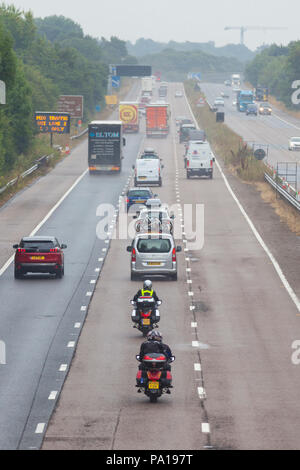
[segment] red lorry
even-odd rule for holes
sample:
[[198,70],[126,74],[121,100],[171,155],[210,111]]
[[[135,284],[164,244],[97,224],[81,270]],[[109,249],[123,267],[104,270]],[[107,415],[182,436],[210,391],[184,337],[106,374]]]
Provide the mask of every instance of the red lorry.
[[163,104],[159,103],[153,103],[146,106],[146,133],[147,137],[160,136],[167,136],[169,132],[169,105],[166,103]]

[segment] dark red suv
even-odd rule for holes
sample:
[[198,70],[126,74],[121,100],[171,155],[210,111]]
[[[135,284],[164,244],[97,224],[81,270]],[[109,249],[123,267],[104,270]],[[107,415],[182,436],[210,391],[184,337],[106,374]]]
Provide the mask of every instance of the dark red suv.
[[68,247],[62,243],[61,246],[55,237],[35,236],[33,237],[23,237],[19,245],[13,245],[13,248],[16,249],[14,274],[16,279],[21,279],[26,273],[47,273],[54,274],[60,279],[64,274],[64,254],[62,250]]

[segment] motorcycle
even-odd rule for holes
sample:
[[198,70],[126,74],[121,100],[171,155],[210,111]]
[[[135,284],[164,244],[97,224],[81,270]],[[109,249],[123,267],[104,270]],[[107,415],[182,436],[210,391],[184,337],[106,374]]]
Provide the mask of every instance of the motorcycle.
[[171,363],[175,360],[175,356],[172,356],[169,360],[163,353],[149,353],[141,359],[139,355],[136,356],[136,359],[143,364],[143,369],[138,371],[136,378],[138,390],[139,394],[143,390],[145,395],[149,397],[151,403],[155,403],[160,396],[164,393],[169,394],[171,393],[170,388],[173,388],[172,383],[172,375],[170,370],[166,370],[167,363]]
[[145,296],[138,298],[137,302],[132,300],[131,303],[134,307],[131,316],[132,321],[135,323],[133,327],[138,329],[142,333],[145,338],[147,333],[153,329],[158,327],[157,323],[160,321],[160,316],[159,311],[157,307],[161,305],[162,301],[155,302],[155,301],[152,297]]

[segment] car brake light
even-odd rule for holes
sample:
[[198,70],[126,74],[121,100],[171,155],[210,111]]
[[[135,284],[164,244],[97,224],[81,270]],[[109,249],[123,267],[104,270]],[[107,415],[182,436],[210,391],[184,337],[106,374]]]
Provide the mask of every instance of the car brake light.
[[134,247],[132,250],[132,262],[136,262],[136,251]]
[[129,202],[129,198],[127,198],[126,201],[127,205]]
[[213,160],[210,160],[210,166],[213,167]]
[[25,253],[26,251],[26,249],[18,248],[17,252],[20,253]]
[[50,249],[50,252],[54,253],[52,252],[58,252],[59,251],[57,247],[55,248]]
[[172,253],[172,261],[175,262],[176,262],[176,250],[177,249],[173,248]]
[[189,167],[189,163],[190,163],[188,159],[187,161],[187,167]]

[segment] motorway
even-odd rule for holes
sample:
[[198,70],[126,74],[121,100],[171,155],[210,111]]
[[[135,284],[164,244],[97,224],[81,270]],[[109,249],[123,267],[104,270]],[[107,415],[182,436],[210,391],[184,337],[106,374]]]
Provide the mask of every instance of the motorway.
[[[128,137],[122,174],[95,177],[87,172],[87,141],[83,142],[51,172],[11,199],[0,211],[0,299],[0,340],[6,343],[6,365],[0,365],[0,449],[34,449],[40,447],[44,428],[50,417],[57,397],[68,371],[65,365],[70,363],[76,342],[79,336],[93,291],[109,246],[106,240],[96,237],[96,212],[99,205],[104,202],[115,206],[131,174],[131,167],[143,136],[133,139]],[[65,277],[61,280],[41,275],[34,275],[30,278],[19,281],[14,279],[13,266],[10,262],[13,253],[12,244],[19,242],[20,238],[29,234],[54,235],[62,242],[68,245],[65,255]],[[136,97],[137,89],[135,85],[127,98]]]
[[[290,162],[298,165],[297,177],[295,177],[295,165],[290,166],[288,181],[295,187],[295,182],[297,179],[298,188],[300,188],[300,156],[299,152],[293,152],[288,150],[288,143],[290,138],[294,136],[300,136],[300,123],[297,119],[286,114],[272,106],[272,115],[261,115],[255,116],[251,115],[247,116],[242,112],[238,112],[233,102],[236,101],[236,95],[231,88],[223,84],[211,83],[201,83],[201,89],[204,93],[209,103],[212,105],[216,97],[221,96],[221,92],[227,92],[230,98],[224,98],[225,121],[226,125],[233,130],[252,146],[252,143],[258,144],[262,144],[264,149],[268,151],[266,161],[277,170],[277,163],[283,163]],[[280,172],[285,172],[285,165],[279,165]],[[222,111],[223,107],[218,110]],[[258,145],[254,148],[260,147]]]
[[[140,333],[133,329],[130,318],[131,308],[129,301],[142,283],[130,281],[129,254],[125,251],[130,240],[113,238],[98,280],[70,369],[70,357],[65,359],[69,372],[61,394],[54,397],[53,406],[57,405],[48,427],[40,431],[44,449],[104,449],[109,450],[154,449],[300,449],[300,369],[291,360],[293,342],[299,338],[299,300],[293,298],[276,270],[270,256],[226,185],[220,166],[215,166],[213,180],[186,179],[183,163],[183,145],[179,144],[173,117],[177,115],[189,115],[190,111],[185,98],[174,98],[174,92],[183,85],[170,84],[168,97],[171,107],[172,125],[168,139],[141,139],[143,134],[128,137],[129,144],[125,169],[120,178],[128,181],[129,168],[141,145],[154,147],[164,160],[163,187],[156,190],[164,203],[177,204],[177,221],[183,209],[183,232],[176,242],[186,249],[178,254],[179,268],[178,282],[156,278],[153,286],[162,300],[160,330],[177,358],[173,366],[174,388],[170,396],[165,395],[154,405],[143,395],[138,395],[135,386],[135,377],[138,364],[135,359],[142,340]],[[59,209],[60,217],[43,229],[59,231],[59,237],[70,246],[69,263],[77,262],[76,256],[89,231],[77,233],[73,226],[75,215],[68,213],[74,206],[84,213],[91,206],[86,192],[94,192],[99,203],[98,191],[104,186],[103,196],[106,202],[116,200],[118,192],[111,177],[102,177],[100,189],[96,179],[85,178]],[[204,226],[205,242],[202,249],[190,250],[184,204],[204,204]],[[74,323],[81,315],[80,302],[71,303],[68,311]],[[102,244],[96,240],[89,267],[98,269],[91,263],[101,256]],[[30,446],[34,429],[33,420],[20,447]],[[88,224],[94,236],[97,221],[95,207]],[[11,314],[20,300],[18,283],[10,309]],[[3,277],[7,289],[14,283],[9,269]],[[21,283],[23,296],[29,285],[42,285],[42,280]],[[38,399],[41,409],[47,402],[46,387]],[[67,289],[71,273],[68,269],[60,294]],[[37,414],[34,419],[43,423],[43,417]],[[84,194],[77,193],[83,183]],[[52,311],[42,305],[41,312]],[[53,308],[58,304],[50,299]],[[41,294],[37,288],[38,300]]]

